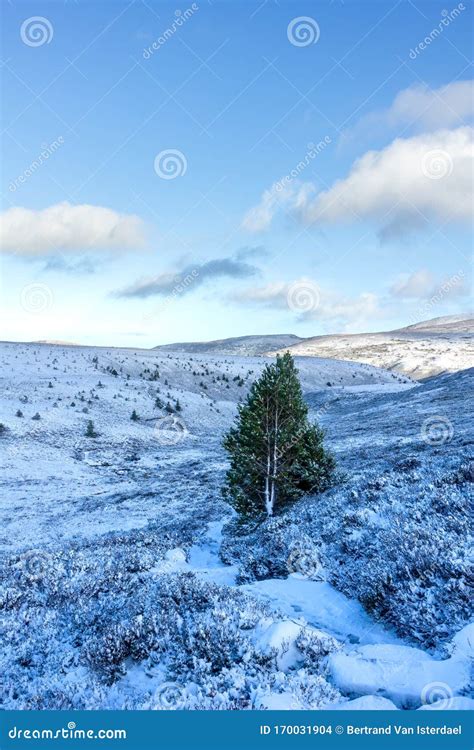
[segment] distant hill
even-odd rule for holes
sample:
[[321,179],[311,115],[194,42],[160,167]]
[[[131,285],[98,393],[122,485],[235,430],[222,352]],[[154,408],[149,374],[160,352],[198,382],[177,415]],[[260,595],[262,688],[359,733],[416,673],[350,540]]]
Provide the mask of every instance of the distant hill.
[[259,356],[265,354],[270,350],[290,347],[305,340],[293,334],[276,334],[274,335],[260,335],[246,336],[203,342],[176,343],[154,347],[154,349],[164,352],[187,352],[197,354],[234,355],[237,356]]
[[439,317],[425,321],[420,322],[398,330],[409,332],[423,331],[424,332],[429,331],[440,334],[445,332],[450,333],[461,333],[474,334],[474,319],[472,315],[459,315],[457,316],[449,316]]
[[[402,373],[416,379],[420,379],[447,372],[456,372],[474,366],[474,319],[470,315],[441,317],[422,322],[397,330],[386,332],[359,334],[343,334],[320,336],[305,339],[288,348],[296,356],[349,360],[369,364]],[[285,347],[267,353],[272,355],[284,351]]]

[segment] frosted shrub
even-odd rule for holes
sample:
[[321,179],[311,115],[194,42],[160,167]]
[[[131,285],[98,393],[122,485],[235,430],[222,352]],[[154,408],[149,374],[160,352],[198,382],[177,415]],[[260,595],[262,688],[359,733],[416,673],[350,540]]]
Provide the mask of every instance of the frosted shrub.
[[[471,578],[469,560],[471,541],[469,522],[473,498],[473,462],[466,457],[451,456],[442,461],[426,456],[415,458],[409,456],[394,467],[380,474],[372,472],[304,501],[284,515],[253,528],[228,525],[221,555],[224,560],[240,565],[240,580],[249,581],[270,576],[285,577],[291,572],[307,574],[320,563],[328,580],[348,596],[358,598],[368,611],[395,627],[399,633],[429,648],[435,648],[447,640],[472,617],[469,590]],[[293,562],[299,546],[302,553],[295,572]]]

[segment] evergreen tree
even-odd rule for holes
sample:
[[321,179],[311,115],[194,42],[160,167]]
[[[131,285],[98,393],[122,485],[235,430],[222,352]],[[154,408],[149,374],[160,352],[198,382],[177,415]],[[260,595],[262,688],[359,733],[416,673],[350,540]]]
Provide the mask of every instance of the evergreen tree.
[[224,439],[224,446],[230,457],[230,466],[226,480],[225,495],[233,506],[243,515],[258,515],[264,512],[269,516],[286,503],[296,500],[306,493],[320,492],[328,487],[335,467],[334,457],[325,450],[323,443],[323,432],[319,426],[309,423],[305,404],[293,359],[288,352],[282,356],[278,356],[275,363],[266,366],[260,378],[253,384],[244,403],[239,404],[237,422]]
[[140,418],[135,409],[133,409],[130,419],[133,421],[139,421]]
[[87,427],[85,435],[90,438],[95,438],[97,437],[97,433],[96,433],[94,428],[94,424],[92,420],[88,420]]

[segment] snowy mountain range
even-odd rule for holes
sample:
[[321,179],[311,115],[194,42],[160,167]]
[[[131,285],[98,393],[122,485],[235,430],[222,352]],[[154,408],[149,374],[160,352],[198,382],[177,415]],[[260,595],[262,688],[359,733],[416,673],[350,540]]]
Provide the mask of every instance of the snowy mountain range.
[[456,372],[474,365],[474,317],[467,315],[436,318],[393,331],[361,334],[339,334],[302,338],[292,335],[248,336],[206,342],[178,343],[155,347],[160,351],[224,355],[252,356],[259,355],[274,355],[288,350],[295,356],[345,360],[363,363],[405,374],[417,380],[445,372]]
[[305,340],[293,334],[277,334],[273,335],[253,335],[203,342],[176,343],[154,347],[157,350],[165,352],[185,352],[199,354],[236,355],[237,356],[257,356],[266,354],[269,351],[275,349],[288,348]]
[[467,316],[450,316],[430,320],[400,329],[388,332],[361,334],[320,336],[304,340],[290,347],[292,354],[299,356],[334,358],[361,362],[402,373],[418,380],[446,372],[454,372],[466,369],[474,365],[474,318]]

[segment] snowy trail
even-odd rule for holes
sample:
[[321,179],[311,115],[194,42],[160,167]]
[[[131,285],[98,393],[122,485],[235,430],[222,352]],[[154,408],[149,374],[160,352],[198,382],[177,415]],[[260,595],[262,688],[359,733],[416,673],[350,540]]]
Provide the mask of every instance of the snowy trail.
[[347,642],[348,646],[382,643],[403,644],[399,638],[381,625],[372,620],[357,601],[349,599],[327,582],[313,581],[303,578],[296,573],[285,579],[270,579],[256,582],[243,588],[276,604],[286,615],[303,617],[313,627],[320,629],[335,638]]
[[[308,624],[323,631],[336,639],[347,642],[348,646],[385,643],[403,645],[403,641],[389,630],[373,620],[358,602],[350,599],[338,591],[330,583],[310,580],[294,573],[285,579],[269,579],[239,586],[239,588],[276,606],[287,616],[297,618],[304,618]],[[237,566],[224,566],[219,557],[219,549],[222,537],[222,529],[227,519],[210,523],[200,543],[193,545],[190,549],[188,562],[185,568],[218,584],[236,585]]]
[[236,585],[235,581],[238,570],[236,566],[227,566],[222,563],[219,557],[219,550],[222,538],[222,529],[227,519],[219,521],[211,522],[208,526],[201,543],[192,546],[189,553],[189,569],[201,576],[218,584],[231,586]]
[[[474,625],[468,626],[453,640],[453,656],[443,660],[437,659],[420,649],[407,645],[389,629],[373,620],[356,600],[350,599],[326,582],[309,580],[298,574],[293,574],[284,579],[268,579],[240,586],[239,588],[274,605],[289,619],[281,626],[296,637],[298,630],[297,621],[305,620],[309,626],[341,642],[342,648],[328,657],[328,669],[331,680],[345,695],[356,699],[350,702],[353,707],[384,709],[432,707],[423,703],[433,703],[428,691],[435,685],[444,707],[473,708],[474,702],[459,696],[469,683],[472,663],[474,637]],[[179,564],[180,569],[186,569],[218,584],[236,586],[237,566],[226,566],[220,560],[219,551],[225,520],[210,523],[201,541],[190,548],[188,562]],[[263,703],[262,707],[273,707],[273,700],[277,699],[278,707],[282,708],[282,696],[269,696],[270,704]]]

